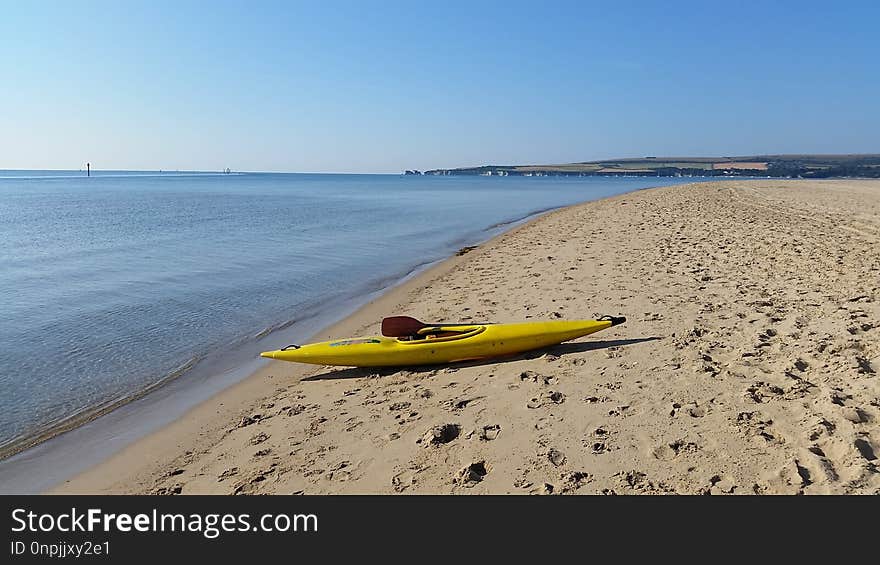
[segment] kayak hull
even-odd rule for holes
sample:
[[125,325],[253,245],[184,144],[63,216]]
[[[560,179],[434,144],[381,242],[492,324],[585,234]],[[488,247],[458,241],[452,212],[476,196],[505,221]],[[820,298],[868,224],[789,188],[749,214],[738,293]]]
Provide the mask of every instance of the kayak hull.
[[493,324],[455,327],[456,334],[451,336],[409,340],[380,336],[338,340],[310,344],[261,353],[263,357],[293,362],[326,365],[369,367],[442,364],[460,361],[477,360],[509,355],[549,346],[595,333],[614,325],[611,320],[550,321],[507,324]]

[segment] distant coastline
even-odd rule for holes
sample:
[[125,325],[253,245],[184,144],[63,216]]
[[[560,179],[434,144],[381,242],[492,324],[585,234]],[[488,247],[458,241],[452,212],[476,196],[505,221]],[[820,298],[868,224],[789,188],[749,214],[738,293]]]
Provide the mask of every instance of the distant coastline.
[[421,171],[417,170],[406,170],[404,174],[411,175],[547,176],[591,176],[700,177],[712,176],[733,177],[824,178],[880,178],[880,154],[844,154],[838,155],[794,154],[790,155],[764,155],[729,157],[644,157],[545,165],[493,165]]

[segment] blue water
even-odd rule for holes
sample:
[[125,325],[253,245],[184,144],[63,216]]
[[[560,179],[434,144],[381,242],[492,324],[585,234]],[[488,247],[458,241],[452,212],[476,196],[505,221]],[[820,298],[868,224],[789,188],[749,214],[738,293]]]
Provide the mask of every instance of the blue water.
[[223,356],[269,331],[392,283],[421,265],[446,257],[459,247],[486,239],[509,223],[547,209],[651,186],[673,184],[684,179],[607,178],[437,177],[376,175],[113,173],[0,171],[0,447],[8,446],[101,407],[125,400],[171,375],[183,374],[198,361]]

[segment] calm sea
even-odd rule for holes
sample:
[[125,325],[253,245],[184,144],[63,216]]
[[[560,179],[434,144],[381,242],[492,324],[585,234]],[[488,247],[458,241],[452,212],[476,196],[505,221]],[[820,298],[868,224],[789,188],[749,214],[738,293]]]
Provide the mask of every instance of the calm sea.
[[0,171],[0,449],[78,420],[100,408],[120,404],[172,376],[184,381],[196,366],[223,367],[257,355],[256,340],[299,323],[299,327],[328,322],[326,313],[397,281],[420,266],[447,256],[458,248],[486,239],[519,220],[547,209],[686,179],[606,178],[429,177],[384,175],[110,173]]

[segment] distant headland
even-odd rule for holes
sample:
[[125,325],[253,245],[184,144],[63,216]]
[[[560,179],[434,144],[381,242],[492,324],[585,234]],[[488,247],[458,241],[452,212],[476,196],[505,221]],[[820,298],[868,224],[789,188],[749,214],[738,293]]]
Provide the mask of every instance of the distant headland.
[[494,176],[667,176],[671,177],[694,176],[749,176],[803,178],[866,177],[880,179],[880,154],[851,154],[831,155],[809,154],[793,154],[789,155],[764,155],[729,157],[646,157],[547,165],[487,165],[474,167],[430,170],[425,171],[411,170],[404,171],[408,175],[471,175]]

